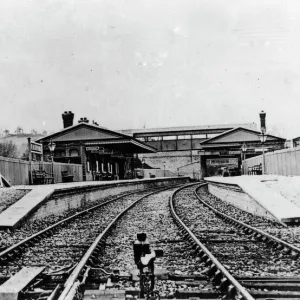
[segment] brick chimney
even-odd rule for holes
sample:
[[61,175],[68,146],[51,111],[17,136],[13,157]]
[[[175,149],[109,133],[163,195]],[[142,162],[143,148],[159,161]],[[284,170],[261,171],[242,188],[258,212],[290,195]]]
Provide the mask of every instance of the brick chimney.
[[79,118],[81,119],[77,122],[80,123],[89,123],[89,121],[85,116],[84,118]]
[[74,115],[75,114],[70,111],[65,111],[62,115],[63,120],[63,124],[64,128],[69,128],[67,127],[73,126]]

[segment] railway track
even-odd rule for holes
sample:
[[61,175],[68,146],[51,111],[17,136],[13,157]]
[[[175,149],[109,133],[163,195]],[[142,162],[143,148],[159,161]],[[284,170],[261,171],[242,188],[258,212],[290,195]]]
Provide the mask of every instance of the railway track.
[[[197,297],[203,299],[221,299],[224,295],[229,299],[300,299],[299,248],[261,230],[261,223],[269,228],[273,225],[281,229],[282,225],[261,220],[260,226],[252,227],[220,212],[208,204],[208,194],[200,193],[205,186],[195,184],[167,191],[156,191],[134,200],[125,208],[121,209],[99,229],[100,234],[96,237],[79,262],[54,271],[47,277],[47,290],[38,293],[35,289],[43,286],[43,278],[33,287],[24,293],[34,299],[64,300],[69,299],[92,299],[104,297],[122,298],[125,294],[138,295],[140,287],[134,272],[135,267],[132,250],[132,243],[137,232],[147,232],[151,245],[164,251],[164,257],[156,259],[156,263],[160,270],[156,287],[162,298],[184,298]],[[110,214],[110,209],[104,212]],[[256,220],[252,219],[253,226]]]
[[[0,253],[0,282],[4,282],[10,277],[25,267],[37,267],[41,266],[46,267],[44,272],[42,278],[38,278],[39,285],[37,287],[41,286],[43,281],[47,282],[47,286],[50,290],[54,287],[55,283],[52,278],[64,281],[65,279],[86,252],[97,237],[117,215],[130,205],[148,195],[166,189],[153,189],[140,192],[135,192],[120,196],[91,207],[66,218],[32,235],[9,247]],[[30,297],[40,295],[33,292]]]
[[[262,230],[244,223],[220,212],[208,204],[203,198],[208,197],[207,193],[200,196],[191,188],[189,192],[182,190],[177,191],[177,199],[172,201],[175,208],[173,213],[186,236],[193,244],[201,262],[205,262],[209,269],[208,274],[213,282],[231,298],[238,297],[246,299],[300,299],[299,255],[300,249]],[[206,185],[202,185],[197,191],[201,190]],[[198,214],[191,214],[195,209]],[[267,225],[270,229],[272,221]]]

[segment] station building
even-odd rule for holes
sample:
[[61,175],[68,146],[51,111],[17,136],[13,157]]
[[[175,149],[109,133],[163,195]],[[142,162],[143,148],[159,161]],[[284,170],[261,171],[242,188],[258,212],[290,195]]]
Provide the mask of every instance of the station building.
[[152,153],[156,152],[155,148],[142,142],[129,135],[114,131],[101,127],[95,122],[90,123],[87,118],[81,118],[77,124],[73,125],[74,115],[71,111],[62,114],[64,127],[62,130],[47,136],[37,141],[43,145],[43,149],[44,157],[50,157],[52,154],[49,149],[49,143],[51,142],[55,144],[53,159],[56,162],[80,164],[82,165],[84,181],[93,180],[132,179],[134,172],[134,166],[133,162],[134,154],[148,153]]
[[[175,175],[187,175],[191,177],[199,179],[208,176],[216,175],[217,170],[223,167],[228,167],[240,169],[242,161],[242,147],[245,142],[247,149],[245,153],[246,158],[262,154],[262,146],[259,136],[260,134],[255,123],[246,123],[244,124],[232,124],[197,126],[139,129],[123,130],[120,132],[128,134],[156,149],[157,153],[150,153],[138,154],[138,159],[144,161],[146,165],[151,167],[170,170]],[[284,148],[285,139],[277,137],[268,134],[264,147],[265,151],[272,151]]]

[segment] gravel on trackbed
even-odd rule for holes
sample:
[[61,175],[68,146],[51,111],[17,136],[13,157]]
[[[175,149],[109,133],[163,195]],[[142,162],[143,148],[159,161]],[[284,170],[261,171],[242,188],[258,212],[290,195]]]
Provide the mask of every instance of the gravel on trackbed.
[[78,218],[72,220],[55,231],[51,236],[43,238],[30,247],[24,250],[24,252],[15,259],[0,266],[0,275],[13,274],[17,272],[22,268],[27,266],[46,266],[48,271],[54,270],[63,266],[77,263],[93,242],[98,235],[119,213],[135,201],[142,196],[149,193],[149,191],[144,191],[131,195],[125,196],[122,198],[91,211]]
[[28,193],[31,191],[26,189],[23,190],[7,188],[0,188],[0,213],[7,209],[10,206],[19,200],[23,197]]
[[[115,269],[128,273],[138,267],[134,264],[133,247],[133,243],[136,239],[136,234],[140,232],[145,232],[150,243],[151,249],[161,249],[164,253],[163,257],[156,259],[155,264],[156,268],[162,268],[173,274],[198,275],[206,275],[207,269],[205,263],[201,263],[199,258],[193,258],[194,253],[189,244],[180,234],[179,229],[170,213],[169,203],[169,199],[173,191],[169,190],[151,196],[144,199],[124,215],[118,223],[106,241],[106,246],[98,255],[100,262],[98,266],[108,271]],[[167,280],[160,280],[156,282],[156,288],[160,293],[161,297],[173,297],[177,290],[187,290],[200,289],[209,291],[214,289],[210,282],[206,281],[202,282],[200,286],[190,287],[184,284],[178,285],[175,281]],[[132,288],[131,283],[119,281],[119,285],[123,288]],[[137,282],[134,288],[139,290],[139,283]]]
[[285,227],[281,223],[258,216],[251,214],[220,199],[209,193],[207,187],[202,187],[197,192],[200,199],[219,211],[227,215],[245,223],[253,227],[257,228],[266,232],[298,247],[300,246],[300,226],[296,225]]
[[[183,190],[176,195],[175,206],[177,212],[187,226],[189,226],[193,232],[206,246],[225,267],[235,276],[299,276],[300,259],[294,259],[289,255],[272,248],[265,243],[252,238],[244,234],[243,230],[237,228],[233,225],[227,223],[217,216],[208,208],[202,204],[194,194],[192,188],[189,190]],[[207,197],[206,193],[200,195],[203,198]]]

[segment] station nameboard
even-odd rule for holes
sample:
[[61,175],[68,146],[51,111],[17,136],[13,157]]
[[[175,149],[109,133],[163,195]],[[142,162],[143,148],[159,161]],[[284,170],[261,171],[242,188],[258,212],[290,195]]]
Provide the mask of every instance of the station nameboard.
[[241,154],[241,151],[229,151],[229,154]]
[[86,151],[100,151],[98,150],[103,149],[103,147],[95,146],[89,146],[91,147],[86,147]]
[[90,151],[91,153],[106,154],[112,154],[114,153],[113,150],[107,149],[103,148],[105,147],[93,146],[88,146],[90,147],[86,147],[86,151]]
[[212,166],[238,166],[238,158],[217,158],[215,159],[208,159],[206,160],[206,164]]
[[33,153],[42,155],[43,153],[43,149],[42,144],[34,142],[31,142],[31,152]]

